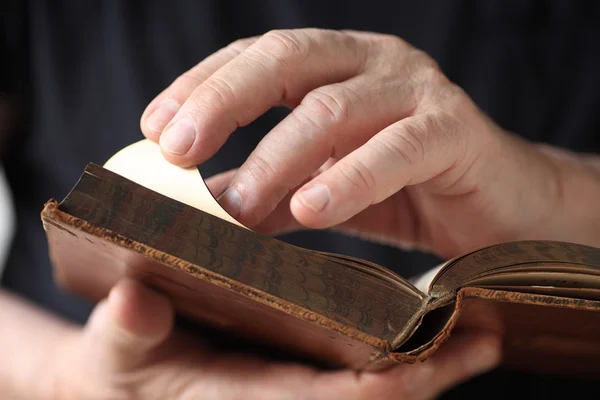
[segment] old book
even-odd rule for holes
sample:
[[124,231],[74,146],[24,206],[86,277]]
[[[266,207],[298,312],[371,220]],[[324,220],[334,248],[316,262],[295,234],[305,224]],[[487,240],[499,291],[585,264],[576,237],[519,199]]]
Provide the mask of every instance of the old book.
[[581,376],[600,377],[600,249],[574,243],[543,241],[527,241],[496,244],[455,257],[414,284],[385,268],[363,260],[301,248],[251,231],[230,217],[213,198],[196,169],[180,169],[166,162],[155,144],[145,140],[123,149],[103,166],[89,164],[69,194],[60,202],[49,200],[41,213],[57,282],[67,290],[93,300],[102,299],[121,276],[132,276],[170,295],[180,315],[242,337],[248,337],[317,361],[361,370],[382,368],[399,362],[412,363],[429,357],[458,329],[492,331],[504,337],[504,365],[544,373],[573,373]]

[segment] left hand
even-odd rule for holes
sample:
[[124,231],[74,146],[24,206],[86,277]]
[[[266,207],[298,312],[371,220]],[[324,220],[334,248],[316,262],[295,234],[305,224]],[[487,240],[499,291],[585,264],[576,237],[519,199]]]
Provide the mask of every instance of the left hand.
[[499,358],[499,342],[495,336],[484,334],[456,334],[430,359],[414,365],[400,365],[381,372],[368,372],[358,373],[349,370],[323,371],[299,364],[268,361],[256,356],[233,353],[213,348],[199,337],[173,328],[174,308],[167,297],[135,281],[124,279],[112,289],[110,295],[97,306],[85,328],[68,333],[56,348],[54,360],[48,360],[48,375],[54,374],[53,383],[56,393],[45,398],[54,399],[99,399],[227,400],[312,399],[342,400],[365,399],[428,399],[438,395],[450,387],[495,366]]

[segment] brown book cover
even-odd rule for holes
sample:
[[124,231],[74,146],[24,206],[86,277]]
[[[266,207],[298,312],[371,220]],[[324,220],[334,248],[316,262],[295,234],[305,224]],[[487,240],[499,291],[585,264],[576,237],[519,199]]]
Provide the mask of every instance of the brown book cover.
[[102,299],[121,276],[133,277],[169,295],[179,313],[196,321],[241,337],[247,337],[315,361],[362,370],[382,368],[399,362],[410,363],[426,359],[456,330],[479,330],[495,332],[503,337],[504,366],[542,373],[576,374],[593,378],[600,378],[600,249],[573,243],[542,241],[528,241],[503,243],[479,249],[446,262],[427,282],[416,285],[385,268],[363,260],[301,248],[252,231],[240,225],[160,193],[101,166],[89,164],[72,190],[61,202],[51,200],[44,206],[41,217],[46,231],[57,282],[66,290],[92,300]]

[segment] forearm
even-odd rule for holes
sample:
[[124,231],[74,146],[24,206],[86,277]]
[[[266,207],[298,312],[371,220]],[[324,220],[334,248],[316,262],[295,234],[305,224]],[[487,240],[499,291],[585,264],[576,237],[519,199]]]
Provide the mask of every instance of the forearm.
[[[548,225],[555,239],[569,241],[600,247],[600,155],[575,153],[566,150],[548,146],[540,146],[541,150],[553,164],[557,178],[557,208]],[[545,235],[544,231],[538,234]]]
[[0,397],[4,399],[23,399],[32,400],[52,398],[53,388],[52,372],[56,355],[53,353],[59,342],[74,328],[67,323],[58,319],[27,303],[23,300],[0,289]]

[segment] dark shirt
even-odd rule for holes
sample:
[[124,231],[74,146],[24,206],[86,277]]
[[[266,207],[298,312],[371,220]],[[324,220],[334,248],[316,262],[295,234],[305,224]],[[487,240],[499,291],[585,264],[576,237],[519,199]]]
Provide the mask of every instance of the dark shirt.
[[[138,119],[149,101],[179,75],[216,50],[239,38],[261,34],[271,29],[311,27],[365,30],[396,34],[434,57],[448,76],[466,90],[476,103],[503,127],[527,138],[579,151],[599,152],[600,146],[600,49],[599,44],[600,3],[579,1],[494,0],[478,1],[322,1],[243,1],[219,0],[205,1],[7,1],[2,4],[2,30],[0,34],[0,90],[12,95],[18,106],[19,125],[11,141],[6,144],[2,156],[18,209],[18,229],[2,284],[34,302],[71,320],[84,322],[92,305],[59,291],[54,284],[39,213],[46,200],[65,196],[89,161],[102,164],[118,149],[142,138]],[[283,239],[305,247],[358,256],[385,265],[408,278],[441,261],[434,256],[370,243],[328,232],[286,234]],[[538,378],[497,370],[448,393],[448,398],[469,393],[496,395],[518,394],[515,383],[523,384],[523,394],[547,397],[593,385],[548,378]],[[199,167],[205,177],[240,165],[258,142],[288,111],[275,108],[247,127],[238,130],[216,156]]]

